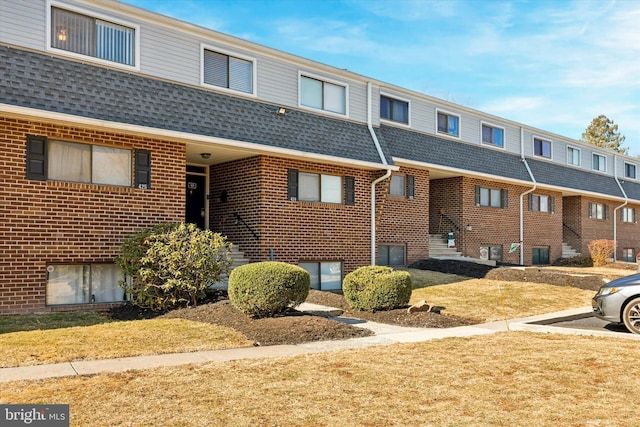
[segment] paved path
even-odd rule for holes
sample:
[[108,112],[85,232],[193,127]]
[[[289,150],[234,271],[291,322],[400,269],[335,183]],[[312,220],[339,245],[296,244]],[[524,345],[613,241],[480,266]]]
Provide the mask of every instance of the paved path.
[[[451,337],[465,337],[490,334],[501,331],[514,330],[602,336],[612,336],[625,339],[640,339],[638,335],[580,329],[562,328],[544,324],[550,319],[571,318],[591,311],[591,306],[520,319],[513,319],[477,325],[451,328],[412,328],[396,326],[339,317],[336,320],[372,330],[376,335],[366,337],[335,341],[321,341],[292,345],[281,345],[169,354],[118,358],[112,359],[78,361],[52,364],[0,369],[0,382],[19,380],[34,380],[50,378],[144,369],[195,363],[230,361],[234,360],[291,356],[373,346],[426,341]],[[312,312],[324,311],[335,312],[336,309],[305,303],[299,309]]]

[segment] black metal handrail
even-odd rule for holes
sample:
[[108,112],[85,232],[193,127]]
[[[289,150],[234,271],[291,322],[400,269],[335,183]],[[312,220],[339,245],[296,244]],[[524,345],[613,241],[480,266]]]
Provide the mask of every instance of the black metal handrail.
[[236,225],[241,224],[249,231],[250,231],[254,238],[258,241],[260,240],[259,236],[256,232],[256,231],[251,228],[240,216],[236,211],[234,214],[235,219],[235,223]]
[[580,239],[581,237],[582,236],[571,227],[565,223],[563,223],[563,227],[567,229],[569,231],[575,235],[575,237],[579,238]]
[[[450,218],[446,213],[442,212],[440,212],[441,222],[443,217],[445,219],[446,219],[450,226],[451,226],[457,230],[458,234],[460,234],[461,230],[461,229],[455,222],[455,221]],[[442,224],[440,221],[440,228],[442,228]]]

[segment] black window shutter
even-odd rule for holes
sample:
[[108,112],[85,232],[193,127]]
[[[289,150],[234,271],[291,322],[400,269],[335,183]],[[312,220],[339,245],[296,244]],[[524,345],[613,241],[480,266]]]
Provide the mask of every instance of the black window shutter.
[[355,205],[355,178],[350,176],[345,176],[345,204],[348,205]]
[[533,210],[533,195],[534,194],[530,193],[528,195],[528,210],[531,211]]
[[288,196],[289,200],[293,201],[297,201],[298,197],[298,170],[294,169],[288,169]]
[[549,203],[550,213],[555,213],[555,198],[552,196],[550,196],[549,199]]
[[637,223],[637,209],[635,208],[634,207],[632,211],[633,213],[633,222],[636,223]]
[[604,218],[605,220],[609,219],[609,209],[608,205],[604,205]]
[[507,209],[508,207],[508,190],[501,190],[502,202],[502,208]]
[[475,188],[475,202],[476,206],[480,206],[480,186],[476,185]]
[[134,153],[135,159],[135,180],[134,184],[135,188],[146,189],[151,188],[151,152],[147,150],[136,149]]
[[39,136],[27,135],[26,158],[26,178],[33,180],[47,180],[47,168],[46,155],[47,137]]
[[410,200],[415,198],[415,179],[414,175],[407,175],[406,177],[407,191],[407,196]]

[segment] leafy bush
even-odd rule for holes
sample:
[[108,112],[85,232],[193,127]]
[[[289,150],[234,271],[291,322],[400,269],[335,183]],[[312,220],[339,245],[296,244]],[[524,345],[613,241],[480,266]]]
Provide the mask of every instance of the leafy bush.
[[229,279],[228,292],[229,300],[233,306],[247,315],[255,317],[267,317],[283,312],[288,308],[297,306],[306,300],[310,289],[310,276],[308,272],[300,267],[286,263],[270,261],[243,265],[232,270]]
[[344,296],[351,308],[366,311],[374,311],[389,310],[406,306],[409,302],[412,290],[411,275],[405,271],[394,271],[391,267],[377,266],[367,266],[359,268],[345,276],[342,287]]
[[593,266],[601,266],[606,265],[613,256],[615,246],[615,242],[613,240],[603,239],[599,239],[597,240],[593,240],[588,243],[589,252],[593,261]]
[[190,304],[196,305],[198,299],[206,295],[207,289],[227,273],[232,262],[230,255],[230,245],[222,235],[206,230],[200,230],[193,224],[160,224],[131,236],[123,244],[115,262],[131,280],[119,282],[130,297],[132,304],[157,311]]

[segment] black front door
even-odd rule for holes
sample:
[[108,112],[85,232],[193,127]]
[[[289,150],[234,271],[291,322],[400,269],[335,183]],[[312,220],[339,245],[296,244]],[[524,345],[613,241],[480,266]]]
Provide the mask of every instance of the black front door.
[[205,194],[206,177],[201,175],[194,175],[186,174],[186,206],[185,223],[195,223],[201,230],[205,228],[205,211],[206,192]]

